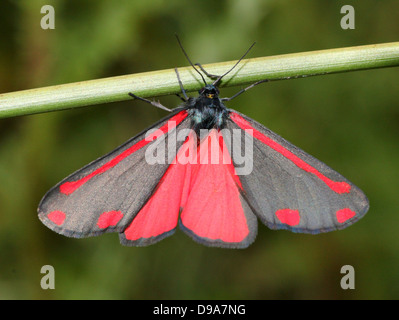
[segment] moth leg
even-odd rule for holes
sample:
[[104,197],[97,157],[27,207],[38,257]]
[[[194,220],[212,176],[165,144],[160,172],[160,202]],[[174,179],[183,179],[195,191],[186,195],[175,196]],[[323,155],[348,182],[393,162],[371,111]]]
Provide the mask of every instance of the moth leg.
[[179,94],[176,94],[176,96],[180,98],[183,102],[187,102],[188,100],[183,97]]
[[149,100],[138,96],[132,93],[129,93],[129,97],[130,95],[132,98],[140,100],[148,103],[158,108],[171,112],[172,110],[164,106],[158,101]]
[[179,73],[177,68],[175,68],[175,71],[178,81],[182,94],[183,92],[184,98],[182,98],[178,93],[177,95],[182,101],[187,102],[189,99],[183,86],[182,82],[180,78]]
[[256,82],[247,87],[242,89],[238,92],[232,96],[230,97],[221,98],[222,101],[229,101],[235,98],[241,94],[252,88],[257,85],[262,83],[270,81],[268,79],[264,79]]

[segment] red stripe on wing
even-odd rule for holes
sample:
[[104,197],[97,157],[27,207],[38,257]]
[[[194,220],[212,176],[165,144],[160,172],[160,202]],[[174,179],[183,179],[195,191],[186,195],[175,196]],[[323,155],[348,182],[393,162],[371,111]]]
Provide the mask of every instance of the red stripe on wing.
[[177,153],[176,157],[165,173],[157,187],[157,189],[124,232],[126,239],[130,241],[136,241],[140,239],[147,239],[159,236],[174,229],[177,225],[179,212],[182,204],[187,198],[188,187],[190,183],[191,171],[191,166],[187,163],[195,163],[197,156],[197,140],[195,136],[189,135],[184,143]]
[[144,238],[150,238],[155,237],[172,230],[176,227],[179,213],[183,186],[184,188],[186,166],[177,163],[175,164],[171,164],[161,180],[155,192],[140,211],[129,226],[125,229],[124,233],[127,240],[134,241]]
[[209,240],[219,240],[229,243],[238,243],[244,240],[249,234],[249,229],[240,198],[239,188],[241,184],[237,176],[221,134],[214,129],[209,136],[202,141],[198,148],[196,134],[190,134],[180,149],[175,159],[166,172],[154,193],[124,232],[126,239],[130,241],[134,241],[156,237],[173,230],[177,224],[179,211],[182,210],[181,219],[183,225],[197,236]]
[[230,115],[231,120],[244,130],[253,130],[247,132],[251,134],[251,135],[271,148],[278,152],[286,158],[291,161],[300,168],[307,172],[312,173],[325,183],[331,190],[339,194],[346,193],[350,192],[351,187],[348,183],[344,182],[337,182],[333,181],[321,173],[316,169],[304,161],[287,149],[278,143],[257,130],[251,126],[251,124],[242,117],[235,112],[231,112]]
[[116,165],[124,159],[146,145],[152,141],[156,133],[157,138],[158,137],[172,129],[185,119],[187,115],[187,111],[181,111],[171,118],[151,136],[150,136],[145,139],[141,140],[127,149],[105,164],[88,175],[76,181],[66,182],[60,185],[60,192],[64,194],[68,195],[72,193],[92,178],[105,172]]
[[[229,154],[227,148],[224,143],[222,134],[213,129],[208,136],[201,142],[197,156],[197,164],[189,165],[191,171],[190,176],[186,176],[186,181],[190,180],[186,187],[185,193],[187,197],[182,203],[181,221],[183,226],[199,237],[212,240],[220,240],[229,243],[238,243],[243,241],[249,234],[249,230],[246,218],[240,199],[240,195],[239,188],[241,185],[237,176]],[[219,143],[211,143],[213,138]]]

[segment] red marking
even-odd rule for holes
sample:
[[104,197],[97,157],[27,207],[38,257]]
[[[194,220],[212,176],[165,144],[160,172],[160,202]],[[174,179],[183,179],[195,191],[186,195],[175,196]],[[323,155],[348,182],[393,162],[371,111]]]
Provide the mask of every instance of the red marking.
[[[127,240],[133,241],[142,238],[146,238],[155,237],[172,230],[176,227],[179,213],[185,180],[186,172],[186,166],[178,162],[174,161],[168,168],[161,180],[155,192],[139,212],[129,226],[125,229],[124,233]],[[177,157],[181,156],[186,151],[183,147],[187,142],[179,150]]]
[[[125,231],[126,239],[134,241],[143,238],[148,238],[157,236],[176,228],[179,212],[182,207],[181,217],[183,225],[199,236],[211,239],[218,239],[228,242],[239,242],[245,239],[249,232],[246,220],[239,197],[239,192],[237,186],[238,176],[232,175],[235,167],[231,164],[224,164],[222,160],[227,155],[219,151],[217,163],[211,163],[211,155],[209,146],[222,148],[221,144],[227,150],[220,133],[212,130],[211,135],[204,139],[194,154],[187,155],[187,150],[192,150],[197,143],[196,135],[190,135],[179,150],[176,157],[162,178],[155,192]],[[219,137],[219,143],[210,144],[210,139]],[[199,163],[206,158],[208,163]]]
[[[179,151],[174,162],[184,165],[184,175],[182,176],[183,184],[181,192],[180,208],[184,207],[187,201],[189,195],[193,177],[194,177],[194,171],[197,166],[199,155],[198,157],[199,149],[197,146],[197,137],[194,131],[192,135],[191,133]],[[189,150],[189,158],[187,155],[187,150]],[[195,150],[195,153],[191,151]]]
[[97,226],[102,229],[104,229],[110,226],[116,226],[119,221],[123,218],[123,216],[122,212],[118,211],[108,211],[110,212],[106,212],[102,213],[98,219]]
[[326,184],[329,188],[335,192],[340,194],[345,193],[349,193],[351,188],[349,184],[345,182],[337,182],[333,181],[325,176],[316,169],[304,161],[287,149],[275,141],[260,132],[252,127],[246,120],[236,113],[230,112],[230,117],[238,126],[245,130],[245,129],[254,130],[247,132],[260,141],[264,143],[291,161],[300,168],[306,171],[315,175]]
[[290,226],[295,226],[299,224],[300,222],[300,215],[298,210],[285,209],[281,209],[276,211],[276,215],[280,222],[286,224]]
[[236,176],[235,168],[232,161],[229,151],[224,141],[223,135],[219,132],[218,136],[220,151],[221,153],[222,151],[222,163],[226,166],[224,166],[229,172],[234,181],[239,187],[243,191],[243,187],[239,178],[237,174]]
[[60,192],[68,195],[72,193],[81,186],[89,180],[95,176],[101,174],[105,172],[116,165],[121,161],[138,150],[146,145],[151,142],[154,136],[159,137],[161,132],[164,134],[178,125],[182,121],[187,117],[187,111],[182,111],[177,114],[171,118],[160,128],[154,133],[149,138],[141,140],[105,164],[88,175],[79,180],[75,181],[67,182],[63,183],[60,187]]
[[[234,243],[243,241],[249,233],[247,222],[241,202],[239,190],[237,186],[239,179],[235,174],[234,168],[220,132],[212,130],[207,138],[202,141],[197,156],[201,159],[208,158],[208,163],[196,162],[199,164],[193,165],[189,165],[187,169],[185,187],[183,192],[181,220],[184,226],[200,237]],[[219,139],[219,144],[211,144],[210,139]],[[217,154],[218,154],[218,161],[214,161]],[[216,152],[215,148],[219,148],[218,153]],[[225,161],[230,159],[229,163]]]
[[343,208],[345,209],[338,210],[336,213],[337,220],[339,223],[343,223],[350,219],[356,215],[356,212],[348,208]]
[[65,220],[66,216],[64,212],[60,211],[53,211],[47,215],[48,219],[59,226],[63,224]]

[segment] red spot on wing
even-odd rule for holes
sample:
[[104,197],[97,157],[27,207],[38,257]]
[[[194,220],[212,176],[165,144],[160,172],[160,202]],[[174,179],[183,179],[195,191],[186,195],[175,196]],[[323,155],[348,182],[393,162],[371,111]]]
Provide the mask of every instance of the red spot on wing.
[[[150,137],[152,138],[144,139],[139,141],[135,144],[121,153],[111,160],[88,175],[76,181],[68,182],[63,183],[60,187],[60,192],[68,195],[72,193],[81,186],[89,180],[95,176],[101,174],[105,172],[116,165],[121,161],[138,150],[146,145],[151,142],[154,134]],[[182,111],[177,114],[171,118],[161,127],[157,130],[157,134],[158,138],[161,132],[164,134],[178,125],[182,121],[187,117],[187,111]]]
[[52,211],[47,215],[48,219],[59,226],[63,224],[65,220],[66,216],[66,215],[64,212],[60,211]]
[[[186,176],[186,184],[184,192],[186,199],[183,199],[182,206],[181,220],[183,225],[195,234],[200,237],[232,243],[237,243],[243,241],[249,233],[247,222],[240,199],[240,195],[238,187],[242,186],[237,175],[236,177],[234,168],[220,132],[213,130],[201,143],[197,154],[199,161],[194,165],[189,165],[188,171],[191,173]],[[217,143],[212,143],[211,139],[216,139]]]
[[298,210],[286,209],[279,209],[281,210],[277,210],[275,214],[280,221],[282,223],[286,224],[290,226],[295,226],[299,224],[300,220],[300,215]]
[[[337,182],[333,181],[321,173],[316,169],[304,161],[287,149],[278,143],[257,130],[251,126],[249,122],[239,115],[237,113],[231,112],[230,117],[236,124],[244,130],[252,130],[251,135],[279,153],[291,161],[300,168],[307,172],[311,173],[318,177],[321,180],[333,191],[340,194],[345,193],[349,193],[351,188],[349,184],[345,182]],[[250,133],[251,131],[247,131]]]
[[348,208],[343,208],[345,209],[338,210],[336,213],[337,220],[339,223],[343,223],[350,219],[356,215],[356,212]]
[[99,228],[104,229],[110,226],[116,226],[118,222],[122,219],[123,215],[123,213],[119,211],[108,211],[110,212],[105,212],[101,214],[99,218],[98,217],[97,225]]

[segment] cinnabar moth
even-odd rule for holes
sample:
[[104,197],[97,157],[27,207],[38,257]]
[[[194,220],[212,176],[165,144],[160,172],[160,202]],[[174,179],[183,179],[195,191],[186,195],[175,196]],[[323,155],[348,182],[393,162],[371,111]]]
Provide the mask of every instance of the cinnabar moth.
[[[218,83],[231,69],[221,76],[211,76],[199,65],[202,71],[208,76],[218,78],[211,84],[207,84],[202,75],[188,59],[190,63],[201,76],[205,84],[196,98],[188,98],[181,84],[184,103],[169,115],[108,154],[92,162],[63,180],[54,187],[43,197],[38,209],[40,219],[47,227],[65,236],[79,238],[99,235],[106,232],[119,232],[122,245],[135,246],[145,246],[157,242],[174,233],[177,225],[197,242],[210,246],[233,248],[245,248],[253,242],[257,235],[257,219],[272,229],[285,229],[295,232],[315,234],[345,228],[364,216],[369,207],[368,199],[359,188],[326,165],[285,140],[251,118],[224,106],[223,102],[232,99],[219,97]],[[252,170],[241,175],[236,174],[242,159],[242,148],[249,140],[252,144]],[[163,146],[165,162],[149,163],[147,155],[163,149],[159,146]],[[161,104],[130,95],[162,108]],[[247,90],[242,90],[232,98]]]

